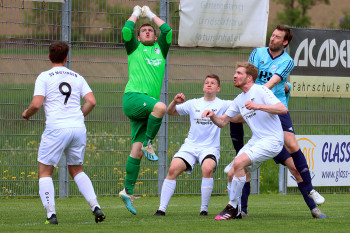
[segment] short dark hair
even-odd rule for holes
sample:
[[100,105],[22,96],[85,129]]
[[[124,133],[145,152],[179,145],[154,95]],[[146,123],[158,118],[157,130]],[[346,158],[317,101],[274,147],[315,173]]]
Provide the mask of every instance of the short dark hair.
[[246,69],[246,73],[247,75],[251,75],[253,77],[253,81],[255,82],[258,76],[258,70],[256,66],[251,63],[247,62],[238,62],[236,66],[236,69],[240,67],[242,67]]
[[58,41],[52,43],[49,48],[49,57],[51,62],[54,63],[63,63],[68,54],[69,50],[69,46],[67,42],[62,41]]
[[284,41],[287,40],[288,42],[288,44],[283,47],[289,46],[288,45],[292,39],[293,37],[293,35],[289,27],[285,25],[280,25],[280,24],[276,26],[275,30],[284,31],[285,33]]
[[140,34],[141,28],[147,26],[149,26],[153,28],[155,36],[156,36],[156,31],[153,25],[149,24],[150,23],[146,23],[142,25],[141,25],[138,31],[138,37]]
[[219,88],[220,86],[220,79],[218,75],[214,74],[210,74],[206,76],[205,80],[208,78],[212,78],[216,80],[218,84]]

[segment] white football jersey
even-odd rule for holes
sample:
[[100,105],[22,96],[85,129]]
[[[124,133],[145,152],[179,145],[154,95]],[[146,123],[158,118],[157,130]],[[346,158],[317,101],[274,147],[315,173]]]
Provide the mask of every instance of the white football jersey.
[[280,102],[274,94],[267,87],[260,85],[254,84],[247,93],[242,92],[233,100],[232,104],[226,112],[225,114],[231,117],[233,117],[240,113],[241,113],[244,119],[249,126],[252,132],[252,140],[267,138],[265,137],[274,137],[278,140],[284,140],[284,136],[281,124],[279,117],[275,114],[271,114],[264,111],[254,110],[248,110],[245,106],[246,101],[251,101],[255,103],[260,104],[272,105]]
[[210,110],[214,112],[218,115],[223,115],[231,104],[233,102],[229,100],[222,100],[217,97],[212,101],[205,101],[204,97],[196,99],[191,99],[183,103],[176,106],[176,111],[181,115],[189,115],[191,124],[188,136],[185,140],[185,142],[196,147],[203,147],[201,148],[214,147],[220,149],[220,135],[221,129],[212,122],[210,118],[206,117],[204,118],[200,117],[205,110]]
[[88,93],[92,91],[84,78],[75,72],[65,67],[55,67],[47,71],[42,72],[37,78],[35,84],[34,96],[41,95],[45,97],[43,103],[46,119],[46,129],[56,129],[72,127],[85,127],[83,114],[81,110],[81,98],[85,96]]

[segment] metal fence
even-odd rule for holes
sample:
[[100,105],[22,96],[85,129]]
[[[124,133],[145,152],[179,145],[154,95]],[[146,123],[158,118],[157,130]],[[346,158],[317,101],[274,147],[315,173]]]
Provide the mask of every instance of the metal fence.
[[[62,40],[69,41],[71,49],[69,54],[68,67],[84,76],[93,90],[98,103],[96,109],[85,119],[88,132],[88,140],[85,157],[85,171],[90,177],[98,195],[113,195],[123,188],[125,173],[125,164],[131,148],[130,125],[122,110],[122,97],[127,78],[127,57],[122,39],[121,29],[132,12],[134,5],[148,5],[173,28],[173,42],[168,57],[168,63],[161,98],[167,104],[177,92],[185,92],[187,99],[202,96],[202,85],[206,74],[215,73],[221,77],[223,89],[221,98],[232,99],[238,92],[233,86],[224,84],[232,81],[233,68],[237,60],[247,60],[249,51],[235,51],[231,49],[186,49],[177,47],[177,37],[179,21],[178,2],[156,1],[128,1],[84,0],[68,1],[64,3],[30,2],[20,0],[12,1],[4,0],[1,6],[1,59],[0,86],[2,93],[0,100],[1,111],[0,156],[0,172],[2,172],[2,195],[30,196],[38,195],[37,152],[44,127],[44,114],[43,109],[28,122],[21,118],[21,113],[31,101],[35,79],[39,73],[50,68],[47,52],[51,41]],[[138,181],[135,188],[135,194],[158,194],[173,154],[177,151],[187,135],[189,124],[188,118],[166,116],[156,142],[156,146],[160,157],[159,164],[143,159]],[[224,193],[226,188],[226,176],[223,172],[223,167],[233,159],[232,147],[227,128],[223,133],[222,146],[222,158],[215,179],[214,193]],[[63,159],[53,175],[56,191],[62,196],[80,195],[74,181],[70,179]],[[175,193],[200,193],[201,172],[197,167],[191,175],[180,175]],[[147,21],[139,20],[137,27]]]
[[[74,0],[68,0],[64,3],[33,2],[20,0],[3,0],[0,4],[0,157],[1,187],[0,196],[38,196],[37,152],[44,127],[44,113],[42,109],[29,122],[21,119],[21,113],[29,104],[32,98],[35,79],[39,73],[50,68],[48,57],[48,47],[52,41],[63,40],[69,41],[70,49],[68,67],[84,76],[92,89],[97,100],[97,106],[86,119],[88,138],[85,156],[84,170],[91,179],[97,195],[115,195],[123,188],[126,161],[131,149],[130,124],[122,109],[122,97],[127,78],[127,57],[122,39],[121,29],[135,5],[148,5],[173,28],[173,41],[168,56],[166,72],[160,100],[168,104],[177,92],[183,92],[187,99],[203,96],[202,85],[206,74],[217,73],[222,80],[222,90],[218,97],[225,99],[232,99],[241,92],[232,86],[232,78],[236,62],[248,60],[251,49],[187,48],[180,48],[177,44],[179,22],[178,1]],[[349,134],[349,102],[343,99],[319,99],[316,106],[309,111],[308,105],[314,104],[314,100],[293,97],[290,102],[291,115],[293,119],[296,132],[307,134]],[[138,181],[135,187],[135,195],[158,195],[172,157],[183,142],[189,129],[189,121],[187,117],[168,117],[166,114],[155,145],[161,160],[157,163],[143,159]],[[228,127],[222,129],[221,150],[221,159],[215,177],[213,194],[225,194],[227,182],[223,169],[232,159],[234,154]],[[69,179],[64,159],[54,171],[53,177],[56,191],[62,197],[80,195],[74,181]],[[179,176],[175,193],[180,194],[200,194],[201,172],[198,165],[191,175],[183,174]],[[259,177],[257,172],[254,177],[253,194],[259,191]],[[246,139],[251,136],[250,130],[245,125]],[[142,19],[136,24],[138,26],[147,21]],[[325,132],[317,130],[321,125]]]

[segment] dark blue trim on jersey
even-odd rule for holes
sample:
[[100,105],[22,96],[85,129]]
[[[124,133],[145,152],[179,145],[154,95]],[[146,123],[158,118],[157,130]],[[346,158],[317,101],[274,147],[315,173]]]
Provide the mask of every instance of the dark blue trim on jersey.
[[255,48],[252,52],[249,58],[249,62],[253,64],[254,64],[254,59],[257,52],[257,48]]
[[272,60],[274,60],[278,58],[284,54],[284,50],[283,49],[282,53],[274,58],[272,56],[270,52],[269,53],[269,48],[268,46],[267,51],[270,56]]
[[283,71],[281,75],[285,76],[289,74],[287,73],[290,73],[294,66],[293,64],[294,62],[293,61],[289,61],[288,65],[287,66],[284,71]]
[[282,76],[279,74],[275,73],[274,75],[276,75],[280,77],[281,81],[283,80],[283,76]]

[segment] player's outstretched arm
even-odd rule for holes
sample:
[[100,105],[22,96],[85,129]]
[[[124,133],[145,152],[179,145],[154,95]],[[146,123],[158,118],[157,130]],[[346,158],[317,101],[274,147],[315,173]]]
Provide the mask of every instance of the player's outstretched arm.
[[86,94],[83,98],[85,102],[81,109],[81,110],[83,113],[84,117],[90,113],[95,106],[96,104],[96,100],[92,92],[90,92]]
[[245,121],[241,114],[239,114],[237,115],[232,118],[231,118],[230,122],[235,123],[245,123]]
[[281,82],[281,80],[280,76],[279,76],[275,74],[274,74],[268,82],[264,84],[267,88],[271,89],[275,86],[280,82]]
[[22,117],[27,120],[36,113],[38,112],[43,103],[44,97],[45,96],[37,95],[35,96],[34,96],[32,101],[28,108],[22,113]]
[[179,115],[177,111],[176,110],[176,104],[185,102],[185,95],[182,93],[180,93],[176,95],[173,100],[169,105],[167,109],[167,114],[170,115]]
[[252,109],[255,110],[259,110],[267,112],[273,114],[279,114],[277,115],[283,114],[287,114],[287,109],[284,104],[283,104],[280,102],[272,105],[258,104],[255,103],[251,101],[247,101],[245,104],[245,107],[250,110]]
[[142,9],[141,17],[146,17],[151,21],[152,21],[159,27],[166,22],[164,21],[157,16],[157,15],[152,12],[148,6],[143,6]]

